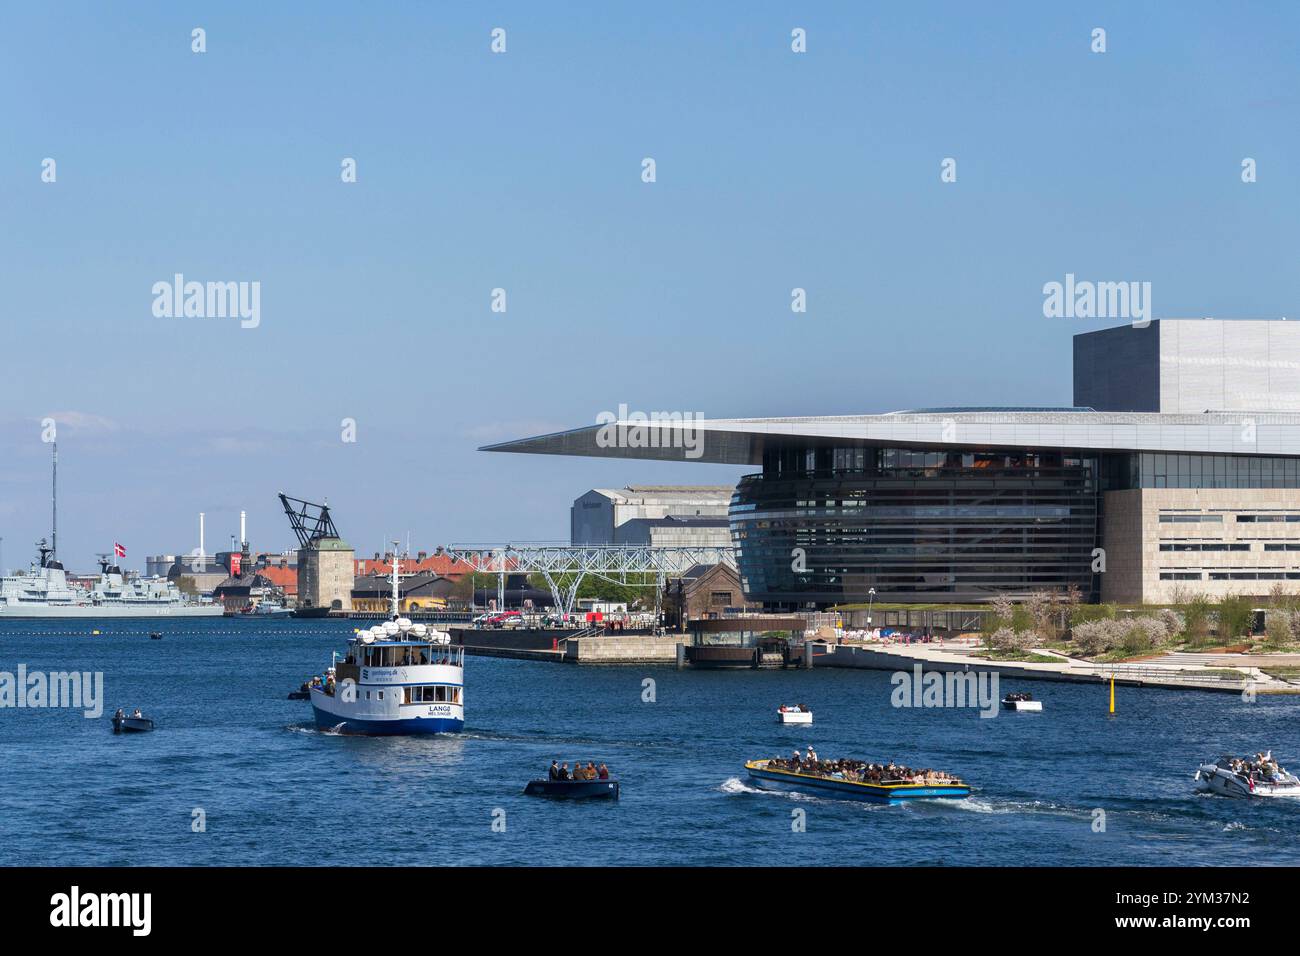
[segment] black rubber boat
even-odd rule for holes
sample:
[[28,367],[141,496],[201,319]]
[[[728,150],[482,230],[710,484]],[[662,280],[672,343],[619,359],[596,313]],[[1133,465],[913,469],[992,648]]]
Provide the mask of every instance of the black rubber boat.
[[148,717],[114,716],[112,720],[114,733],[131,733],[148,732],[154,730],[154,721]]
[[620,791],[620,782],[614,779],[599,780],[558,780],[536,779],[528,782],[523,795],[541,796],[559,799],[619,799]]
[[149,636],[151,640],[161,640],[164,636],[159,632],[151,632]]
[[310,692],[306,690],[290,691],[287,696],[287,699],[292,700],[310,700]]

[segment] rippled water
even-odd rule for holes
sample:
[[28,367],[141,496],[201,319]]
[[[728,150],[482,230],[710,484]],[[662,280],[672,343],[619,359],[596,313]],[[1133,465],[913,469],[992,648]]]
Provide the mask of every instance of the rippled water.
[[[466,733],[443,738],[356,738],[313,730],[308,704],[284,699],[307,675],[320,671],[352,631],[347,622],[6,622],[0,623],[0,669],[103,671],[106,715],[96,721],[66,710],[0,709],[0,842],[6,863],[41,864],[1070,864],[1300,864],[1300,803],[1239,801],[1195,794],[1191,776],[1200,758],[1271,747],[1284,763],[1300,766],[1300,700],[1196,692],[1117,689],[1117,716],[1107,716],[1105,687],[1039,683],[1028,689],[1045,702],[1045,712],[980,719],[975,710],[894,709],[888,673],[862,671],[678,672],[668,667],[584,667],[480,658],[467,659]],[[887,807],[755,790],[744,782],[743,762],[813,743],[823,757],[840,754],[947,768],[978,788],[970,800]],[[525,780],[543,774],[552,758],[606,761],[624,783],[620,803],[565,804],[520,796]],[[153,735],[114,736],[107,717],[118,706],[140,706],[159,722]],[[781,702],[808,702],[817,717],[812,729],[779,727],[772,710]],[[793,810],[806,811],[806,832],[792,832]],[[1093,833],[1094,809],[1106,810],[1106,832]],[[195,807],[206,813],[206,832],[191,831]],[[655,703],[642,702],[646,678],[654,679]]]

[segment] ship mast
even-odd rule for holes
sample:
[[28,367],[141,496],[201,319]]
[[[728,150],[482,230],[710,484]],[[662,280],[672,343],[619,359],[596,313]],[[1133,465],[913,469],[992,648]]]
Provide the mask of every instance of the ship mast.
[[400,616],[399,610],[400,606],[399,593],[399,565],[398,550],[399,542],[394,540],[392,576],[392,619],[397,620]]
[[57,559],[57,441],[53,441],[52,446],[52,519],[51,552],[52,561]]

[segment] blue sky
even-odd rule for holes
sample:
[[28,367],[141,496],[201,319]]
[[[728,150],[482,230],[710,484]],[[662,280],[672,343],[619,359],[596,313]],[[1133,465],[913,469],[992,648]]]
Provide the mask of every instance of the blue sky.
[[[1300,316],[1296,224],[1300,219],[1300,17],[1294,4],[815,4],[65,3],[8,5],[0,15],[0,280],[6,311],[0,353],[0,520],[4,565],[19,565],[48,524],[48,448],[40,443],[40,418],[60,420],[62,556],[78,567],[119,539],[136,565],[146,553],[194,548],[197,511],[208,512],[209,546],[225,544],[246,508],[254,547],[277,550],[293,542],[274,493],[330,499],[344,535],[364,554],[410,531],[413,544],[565,538],[570,501],[589,487],[656,482],[731,483],[742,469],[484,454],[478,445],[592,423],[603,409],[679,410],[714,417],[868,412],[940,404],[1069,404],[1071,334],[1117,323],[1043,318],[1041,286],[1071,272],[1084,279],[1151,281],[1156,316]],[[179,272],[194,280],[261,282],[261,323],[153,316],[151,286]],[[808,313],[789,311],[793,287],[807,289]],[[790,52],[792,28],[807,29],[808,53]],[[357,159],[358,183],[340,182],[342,158]],[[507,53],[489,53],[492,28],[506,29]],[[1107,53],[1089,51],[1093,27],[1107,30]],[[957,159],[957,183],[940,183],[943,158]],[[507,289],[507,313],[489,311],[494,287]],[[1257,160],[1258,182],[1241,183],[1242,158]],[[192,28],[207,30],[207,53],[191,53]],[[656,159],[657,183],[640,181],[642,158]],[[340,441],[342,418],[357,420],[357,442]],[[57,183],[41,182],[43,158],[57,160]]]

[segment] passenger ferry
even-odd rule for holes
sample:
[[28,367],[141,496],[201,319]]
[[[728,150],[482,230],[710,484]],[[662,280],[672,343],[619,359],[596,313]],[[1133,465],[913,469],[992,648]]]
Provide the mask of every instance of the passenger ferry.
[[921,799],[970,797],[971,788],[957,778],[948,778],[942,782],[918,783],[903,780],[874,783],[846,779],[842,777],[808,773],[774,767],[769,759],[747,761],[745,766],[750,780],[763,789],[792,790],[808,793],[813,792],[833,798],[867,801],[897,805]]
[[394,557],[392,620],[358,632],[350,641],[344,661],[335,660],[324,678],[313,679],[309,692],[317,727],[346,733],[369,735],[403,735],[460,732],[464,725],[463,646],[453,646],[449,634],[399,616],[399,561]]

